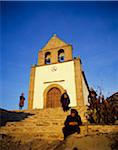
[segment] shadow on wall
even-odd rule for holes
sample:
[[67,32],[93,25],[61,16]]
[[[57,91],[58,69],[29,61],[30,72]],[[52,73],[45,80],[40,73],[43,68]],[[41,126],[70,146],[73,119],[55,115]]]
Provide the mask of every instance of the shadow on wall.
[[22,120],[28,117],[29,116],[33,115],[33,114],[21,112],[9,111],[5,110],[0,108],[0,126],[5,126],[7,122],[17,122]]

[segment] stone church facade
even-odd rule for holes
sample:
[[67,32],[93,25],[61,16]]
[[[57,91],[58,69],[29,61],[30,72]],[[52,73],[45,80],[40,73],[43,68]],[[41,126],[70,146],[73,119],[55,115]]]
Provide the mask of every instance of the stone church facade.
[[49,41],[47,43],[38,53],[38,61],[37,65],[31,67],[30,78],[29,88],[28,99],[28,109],[32,109],[39,108],[37,109],[61,107],[60,100],[61,94],[63,93],[66,88],[68,94],[70,98],[70,106],[82,106],[87,104],[88,102],[87,98],[88,96],[88,92],[89,88],[83,71],[81,61],[79,57],[75,58],[73,58],[72,53],[72,45],[68,44],[55,35],[53,35]]

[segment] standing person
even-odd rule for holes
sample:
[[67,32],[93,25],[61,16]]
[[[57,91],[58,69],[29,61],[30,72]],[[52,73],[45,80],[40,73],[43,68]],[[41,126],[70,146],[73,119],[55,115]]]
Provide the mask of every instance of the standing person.
[[70,109],[69,105],[70,103],[70,99],[68,95],[66,90],[64,90],[64,92],[61,97],[61,101],[60,99],[63,109],[64,112],[69,110]]
[[23,105],[24,107],[25,96],[24,98],[24,93],[22,93],[20,97],[19,105],[19,109],[22,110]]
[[91,107],[94,107],[96,99],[97,99],[96,96],[97,98],[97,93],[96,92],[92,87],[89,92],[88,99],[88,101]]
[[82,125],[81,117],[79,116],[77,110],[75,109],[71,109],[71,114],[67,116],[67,117],[64,124],[65,124],[65,128],[64,126],[62,130],[64,135],[64,140],[70,135],[76,132],[77,132],[79,135],[80,131],[79,125]]

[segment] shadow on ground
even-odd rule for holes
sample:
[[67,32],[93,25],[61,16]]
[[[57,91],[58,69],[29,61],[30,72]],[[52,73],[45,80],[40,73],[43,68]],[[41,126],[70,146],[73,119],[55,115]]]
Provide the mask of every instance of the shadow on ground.
[[0,126],[5,126],[7,122],[17,122],[22,120],[28,117],[29,116],[33,115],[33,114],[22,112],[8,111],[0,108]]

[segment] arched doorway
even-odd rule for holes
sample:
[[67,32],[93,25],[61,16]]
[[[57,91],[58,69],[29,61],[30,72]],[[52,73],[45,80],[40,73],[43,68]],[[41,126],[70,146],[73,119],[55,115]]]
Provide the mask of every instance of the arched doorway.
[[46,108],[51,108],[60,107],[61,106],[60,103],[61,91],[56,87],[54,87],[50,89],[47,93],[46,104]]
[[50,85],[45,89],[43,94],[44,98],[44,108],[50,108],[61,107],[60,99],[62,94],[64,91],[64,89],[61,85],[57,84],[52,84]]

